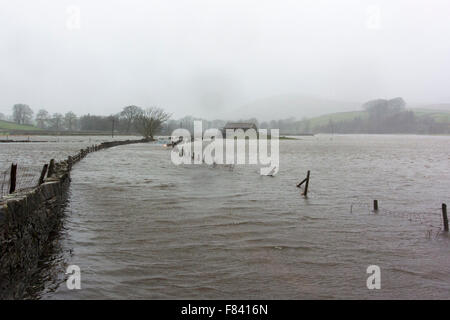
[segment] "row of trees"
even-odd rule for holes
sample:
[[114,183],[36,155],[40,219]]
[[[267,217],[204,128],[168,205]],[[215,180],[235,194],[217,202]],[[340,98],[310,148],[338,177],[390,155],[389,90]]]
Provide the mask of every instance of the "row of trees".
[[364,104],[362,108],[366,111],[367,117],[357,117],[351,120],[347,120],[336,122],[331,120],[325,125],[319,126],[314,128],[314,132],[331,133],[367,133],[372,134],[376,133],[385,134],[403,133],[408,134],[446,134],[450,133],[450,125],[446,122],[436,122],[432,117],[424,115],[419,117],[415,115],[413,111],[405,109],[406,103],[402,98],[395,98],[390,100],[380,99],[370,101]]
[[[51,115],[44,109],[39,110],[33,120],[33,110],[26,104],[15,104],[13,108],[13,112],[10,118],[0,114],[0,119],[7,119],[12,120],[19,124],[36,124],[39,128],[58,131],[76,131],[91,132],[112,131],[127,134],[134,134],[139,133],[146,137],[153,137],[157,132],[169,136],[176,128],[184,128],[194,132],[194,120],[201,120],[203,129],[216,128],[222,128],[226,125],[226,120],[215,120],[209,121],[189,116],[176,120],[170,119],[170,115],[163,110],[155,107],[146,109],[133,105],[124,107],[121,112],[108,116],[102,116],[87,114],[79,117],[71,111],[65,114],[55,113]],[[314,126],[311,120],[305,118],[299,121],[294,118],[264,122],[259,123],[256,118],[236,120],[236,122],[251,122],[264,129],[279,129],[281,134],[316,133],[416,133],[429,134],[450,133],[450,125],[445,122],[436,122],[433,118],[425,116],[418,117],[411,111],[405,109],[406,103],[401,97],[389,100],[381,99],[369,101],[362,106],[365,111],[365,116],[357,117],[350,120],[336,121],[331,120],[325,125]]]
[[309,119],[295,120],[295,118],[291,118],[279,120],[274,120],[266,122],[261,122],[258,127],[268,129],[279,129],[281,134],[318,133],[397,133],[422,134],[450,134],[450,124],[447,122],[438,122],[430,116],[425,115],[417,116],[413,111],[405,109],[407,104],[401,97],[388,100],[384,99],[378,99],[369,101],[362,105],[362,109],[366,112],[360,116],[349,120],[334,121],[330,119],[328,123],[321,125],[314,125],[314,122]]
[[91,115],[89,114],[78,117],[74,112],[68,112],[64,114],[58,113],[50,114],[46,109],[40,109],[33,119],[34,112],[27,104],[15,104],[12,109],[12,114],[9,118],[0,113],[0,120],[9,120],[22,125],[26,124],[31,125],[35,125],[39,128],[54,131],[82,131],[89,132],[110,131],[131,134],[139,133],[148,138],[153,138],[154,135],[161,130],[165,122],[172,116],[160,108],[155,107],[144,109],[133,105],[124,107],[122,111],[114,115],[106,116]]

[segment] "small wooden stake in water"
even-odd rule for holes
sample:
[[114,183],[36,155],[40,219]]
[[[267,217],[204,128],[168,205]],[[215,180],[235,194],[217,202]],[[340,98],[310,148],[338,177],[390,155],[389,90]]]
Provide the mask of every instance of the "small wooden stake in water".
[[373,203],[373,209],[376,213],[378,210],[378,200],[374,200]]
[[112,130],[111,133],[113,139],[114,137],[114,132],[115,120],[113,117],[112,122]]
[[11,165],[10,180],[10,189],[9,193],[11,194],[11,193],[15,192],[16,188],[16,184],[17,170],[17,164],[13,164]]
[[303,194],[306,198],[307,195],[309,183],[310,173],[309,169],[307,172],[306,182],[305,183],[305,188]]
[[443,203],[442,206],[443,222],[444,226],[444,230],[445,232],[449,232],[449,227],[447,213],[447,207],[445,203]]

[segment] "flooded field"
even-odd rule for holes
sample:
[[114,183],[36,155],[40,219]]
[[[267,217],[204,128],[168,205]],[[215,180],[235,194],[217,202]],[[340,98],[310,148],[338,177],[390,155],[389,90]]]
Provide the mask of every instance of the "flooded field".
[[[136,139],[136,136],[118,136],[113,139],[109,136],[8,136],[9,140],[30,140],[30,143],[0,143],[0,170],[9,167],[13,161],[21,167],[41,169],[43,164],[53,158],[57,161],[65,159],[69,156],[90,145],[103,143],[102,142],[114,140],[114,141],[132,139]],[[0,139],[6,140],[5,136],[0,136]]]
[[[237,166],[233,169],[203,165],[188,165],[176,166],[170,161],[170,150],[155,144],[139,144],[116,147],[91,154],[74,167],[64,230],[60,237],[58,251],[43,264],[42,271],[32,285],[41,288],[34,297],[46,299],[188,299],[311,299],[450,298],[450,237],[441,232],[441,203],[450,204],[450,136],[320,135],[280,141],[280,172],[274,177],[260,176],[258,166]],[[102,137],[71,137],[57,143],[0,144],[0,163],[7,165],[13,161],[39,167],[50,158],[63,158],[85,146],[110,139]],[[64,282],[66,265],[78,265],[81,270],[81,290],[68,290]],[[378,265],[381,270],[381,290],[367,290],[368,265]],[[308,198],[302,197],[296,184],[304,178],[307,170],[312,170]],[[379,199],[380,212],[374,215],[370,208],[373,199]]]
[[[0,198],[7,193],[8,176],[12,162],[18,164],[18,174],[17,189],[26,188],[35,186],[38,182],[41,170],[45,163],[49,163],[50,159],[54,159],[58,161],[66,159],[70,155],[77,153],[81,149],[94,144],[99,144],[106,141],[113,141],[132,139],[136,139],[136,136],[118,136],[113,139],[109,136],[9,136],[8,139],[16,141],[27,140],[32,141],[25,143],[16,143],[12,142],[4,143],[0,143]],[[6,140],[5,135],[0,138]]]

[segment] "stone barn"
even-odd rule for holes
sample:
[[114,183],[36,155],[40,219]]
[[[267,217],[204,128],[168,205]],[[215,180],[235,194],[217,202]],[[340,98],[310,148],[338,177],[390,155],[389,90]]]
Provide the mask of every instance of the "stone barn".
[[256,124],[248,122],[229,122],[224,126],[222,131],[223,131],[225,134],[227,129],[238,130],[236,129],[241,129],[245,131],[248,129],[253,129],[256,131],[258,131]]

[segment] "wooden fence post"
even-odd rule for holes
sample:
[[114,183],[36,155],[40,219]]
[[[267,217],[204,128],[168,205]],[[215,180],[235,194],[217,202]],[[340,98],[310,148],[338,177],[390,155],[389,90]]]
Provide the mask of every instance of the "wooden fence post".
[[17,164],[13,164],[11,165],[10,180],[10,188],[9,193],[12,194],[16,189],[17,169]]
[[48,171],[47,176],[48,178],[52,176],[54,173],[55,161],[56,160],[52,159],[51,158],[50,163],[48,167]]
[[68,164],[68,166],[69,172],[72,168],[73,164],[73,160],[72,156],[68,156],[68,161],[67,159]]
[[443,218],[444,230],[445,232],[449,232],[449,227],[447,213],[447,207],[445,203],[442,203],[442,210]]
[[45,164],[43,167],[39,180],[39,185],[43,184],[45,176],[46,173],[48,168],[48,164]]
[[310,172],[308,169],[306,178],[301,181],[301,182],[297,184],[297,187],[300,188],[303,183],[307,183],[305,185],[305,189],[303,193],[302,194],[302,195],[307,196],[309,182]]
[[309,171],[308,169],[307,174],[305,185],[305,188],[303,194],[306,198],[307,195],[309,183],[310,175],[310,169]]

